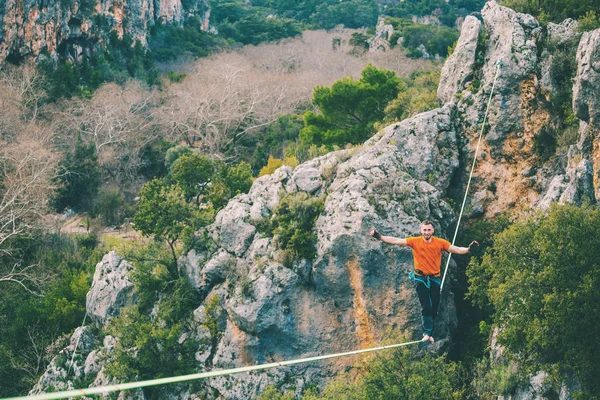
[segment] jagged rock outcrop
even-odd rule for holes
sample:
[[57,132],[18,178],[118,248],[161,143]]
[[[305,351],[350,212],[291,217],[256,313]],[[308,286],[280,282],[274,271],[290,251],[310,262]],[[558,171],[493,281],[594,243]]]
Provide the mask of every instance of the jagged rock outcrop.
[[86,296],[86,306],[88,315],[92,320],[101,324],[105,325],[111,317],[118,316],[121,308],[136,302],[136,296],[133,283],[129,280],[129,274],[133,270],[133,266],[121,258],[113,250],[105,255],[100,263],[96,267],[92,285]]
[[600,87],[600,28],[590,32],[586,32],[582,35],[577,52],[577,74],[574,82],[573,91],[573,110],[578,118],[592,125],[600,126],[600,97],[597,95]]
[[[405,249],[383,245],[367,236],[371,227],[376,226],[385,233],[403,236],[418,234],[420,219],[436,220],[441,235],[454,221],[454,214],[443,197],[459,164],[458,143],[452,122],[450,108],[440,108],[388,127],[358,149],[338,151],[303,164],[296,168],[282,167],[272,175],[258,178],[248,194],[236,197],[218,215],[214,224],[208,229],[218,246],[209,257],[200,258],[193,251],[183,259],[187,276],[210,298],[216,294],[228,316],[226,327],[216,348],[196,356],[205,362],[210,357],[213,368],[229,368],[376,345],[389,328],[406,333],[410,339],[420,337],[420,309],[408,276],[412,263],[411,253]],[[317,221],[317,256],[315,260],[295,260],[286,266],[275,240],[252,229],[257,220],[271,217],[282,196],[303,192],[315,197],[326,196],[324,211]],[[321,383],[330,372],[310,366],[298,366],[261,374],[211,380],[210,386],[226,398],[248,398],[260,392],[269,384],[281,385],[285,376],[291,374],[300,380],[289,383],[299,389],[309,382]],[[436,329],[437,340],[436,349],[446,349],[450,344],[450,333],[457,327],[456,314],[450,290],[446,290],[441,314]],[[336,369],[352,361],[338,360]]]
[[555,77],[552,73],[552,69],[556,62],[556,49],[563,48],[576,48],[578,40],[581,36],[579,29],[579,23],[575,20],[567,19],[560,24],[548,23],[547,28],[547,34],[546,41],[547,45],[543,50],[540,56],[540,87],[542,91],[546,93],[546,99],[550,101],[550,94],[558,91],[564,83],[562,80],[565,77]]
[[[456,106],[454,115],[458,132],[468,138],[471,144],[465,148],[465,154],[473,151],[494,80],[497,76],[488,116],[488,121],[477,167],[474,192],[478,195],[469,199],[468,211],[472,215],[492,215],[510,209],[516,211],[537,207],[545,208],[554,201],[595,201],[598,191],[598,163],[594,145],[597,129],[582,122],[579,142],[574,150],[564,155],[562,163],[558,159],[544,166],[539,148],[553,145],[544,141],[551,134],[560,135],[561,123],[551,101],[564,86],[551,72],[558,61],[555,56],[556,49],[562,49],[564,58],[575,52],[564,50],[578,47],[578,72],[575,78],[573,93],[574,112],[584,115],[589,107],[598,108],[594,103],[600,95],[600,89],[592,68],[588,66],[598,62],[598,45],[593,32],[580,35],[577,22],[569,19],[560,24],[549,24],[545,31],[532,16],[518,13],[490,0],[482,11],[483,23],[476,33],[474,28],[463,30],[456,51],[443,68],[438,95],[440,101]],[[477,34],[486,40],[477,45]],[[500,59],[500,68],[496,63]]]
[[468,16],[462,25],[461,30],[461,34],[453,54],[449,56],[442,68],[442,75],[446,78],[440,81],[437,92],[438,97],[442,103],[446,103],[452,100],[452,96],[464,88],[466,82],[473,78],[474,66],[481,23],[475,16]]
[[376,32],[374,36],[367,40],[368,45],[370,51],[386,51],[390,50],[390,46],[389,41],[394,32],[393,26],[389,24],[385,24],[385,19],[379,16],[378,22],[376,26]]
[[17,61],[24,59],[35,59],[40,56],[77,58],[86,52],[93,51],[96,45],[107,37],[109,30],[114,30],[121,36],[125,33],[146,45],[148,29],[158,21],[181,23],[188,17],[195,15],[201,20],[207,19],[208,6],[206,0],[196,0],[184,2],[180,0],[130,0],[124,1],[98,0],[97,3],[90,0],[52,0],[41,2],[30,0],[6,0],[0,8],[0,63],[7,59]]
[[[86,358],[94,348],[97,340],[90,327],[84,326],[76,329],[69,340],[69,344],[56,355],[52,360],[44,373],[30,392],[31,396],[33,394],[45,393],[50,389],[55,391],[60,390],[70,390],[74,389],[73,380],[81,380],[86,374],[87,367]],[[77,348],[75,356],[72,356]],[[71,379],[66,379],[68,375]]]

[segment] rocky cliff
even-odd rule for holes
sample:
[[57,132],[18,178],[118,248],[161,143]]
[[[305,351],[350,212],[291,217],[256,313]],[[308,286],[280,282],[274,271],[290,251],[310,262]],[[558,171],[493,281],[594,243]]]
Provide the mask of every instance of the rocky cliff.
[[97,44],[102,41],[108,31],[115,31],[121,36],[127,34],[145,44],[148,28],[158,21],[182,24],[187,17],[196,16],[201,20],[207,20],[208,6],[206,0],[120,0],[3,0],[0,4],[0,63],[7,59],[15,62],[34,59],[42,55],[54,58],[60,56],[77,58],[84,52],[92,51]]
[[[496,81],[486,132],[467,209],[467,217],[488,216],[505,211],[517,212],[547,206],[554,201],[595,201],[598,193],[598,145],[597,102],[599,96],[600,30],[581,35],[573,21],[541,27],[533,17],[515,12],[492,1],[482,11],[483,23],[471,16],[465,21],[457,48],[444,66],[439,88],[440,108],[413,117],[385,128],[357,149],[338,151],[302,164],[293,170],[284,166],[271,175],[257,178],[248,194],[238,195],[218,214],[215,223],[202,233],[211,239],[209,250],[191,251],[180,259],[180,269],[203,299],[194,313],[197,326],[188,335],[206,338],[208,334],[203,326],[209,301],[217,300],[219,311],[218,325],[223,334],[212,347],[197,350],[198,369],[222,369],[374,346],[392,329],[413,340],[420,336],[419,306],[408,273],[412,267],[412,253],[405,248],[385,245],[370,238],[367,231],[376,226],[383,233],[401,237],[418,234],[419,220],[432,219],[440,236],[447,236],[457,217],[450,203],[460,201],[492,85]],[[309,383],[320,385],[335,372],[352,364],[352,359],[340,359],[330,363],[300,365],[296,367],[208,380],[195,387],[164,387],[164,398],[192,398],[194,393],[202,393],[210,398],[245,399],[261,392],[268,383],[299,391]],[[287,260],[276,239],[259,230],[261,222],[271,218],[282,198],[300,193],[311,198],[324,199],[324,210],[316,221],[317,253],[315,259]],[[577,66],[571,91],[573,110],[579,120],[578,138],[551,157],[544,158],[539,151],[546,131],[564,129],[552,101],[565,84],[555,73],[557,46],[571,50]],[[111,278],[101,285],[95,281],[88,298],[87,309],[100,327],[119,311],[117,305],[136,301],[128,283],[128,268],[113,253],[98,265],[97,279]],[[449,349],[457,323],[451,280],[444,289],[441,314],[435,326],[436,345],[429,350],[442,351]],[[106,383],[96,354],[109,354],[116,338],[106,337],[103,344],[92,336],[75,369],[96,384]],[[71,377],[54,364],[46,375],[57,376],[67,386]],[[53,380],[42,377],[34,392],[46,390]],[[102,307],[93,299],[103,299]]]

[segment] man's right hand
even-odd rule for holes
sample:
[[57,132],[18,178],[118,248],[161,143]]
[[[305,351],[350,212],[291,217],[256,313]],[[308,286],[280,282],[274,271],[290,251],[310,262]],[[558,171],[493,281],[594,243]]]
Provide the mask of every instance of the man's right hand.
[[372,229],[369,234],[371,236],[378,240],[381,240],[381,235],[376,229]]

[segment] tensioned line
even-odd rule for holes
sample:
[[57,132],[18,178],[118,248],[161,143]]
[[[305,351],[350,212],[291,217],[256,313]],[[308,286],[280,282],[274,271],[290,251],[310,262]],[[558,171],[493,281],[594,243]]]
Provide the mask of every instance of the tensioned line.
[[107,394],[112,392],[168,384],[200,379],[204,378],[221,376],[261,370],[284,366],[328,359],[365,353],[400,347],[423,342],[422,340],[383,346],[374,348],[358,350],[341,353],[318,356],[272,363],[222,370],[157,379],[91,388],[86,388],[60,392],[34,395],[30,396],[9,398],[3,400],[40,400],[61,399],[97,394]]
[[[484,129],[496,82],[501,65],[501,60],[499,59],[496,63],[496,71],[493,82],[487,105],[476,148],[468,181],[460,211],[458,220],[452,241],[452,246],[455,243],[465,205],[473,174],[477,159],[481,141],[483,135]],[[453,253],[449,253],[440,287],[440,293],[443,289],[443,288],[452,254]]]
[[[272,363],[237,368],[192,374],[135,382],[103,386],[99,387],[78,389],[60,392],[39,394],[30,396],[6,398],[0,400],[41,400],[62,399],[96,394],[105,395],[111,392],[135,389],[139,388],[169,384],[220,376],[256,371],[297,364],[378,351],[416,344],[425,341],[425,338],[421,340],[408,342],[346,352],[298,359]],[[496,64],[496,71],[485,113],[464,197],[452,242],[454,244],[458,231],[475,166],[481,141],[498,74],[501,64],[500,59]],[[447,260],[441,285],[440,291],[442,290],[451,257],[451,253]]]

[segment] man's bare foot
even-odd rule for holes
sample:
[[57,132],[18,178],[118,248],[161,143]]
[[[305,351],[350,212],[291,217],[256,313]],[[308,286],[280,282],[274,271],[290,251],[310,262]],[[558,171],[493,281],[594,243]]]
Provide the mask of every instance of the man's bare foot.
[[422,340],[423,342],[428,341],[432,344],[434,344],[435,341],[433,337],[427,334],[423,334],[423,338]]

